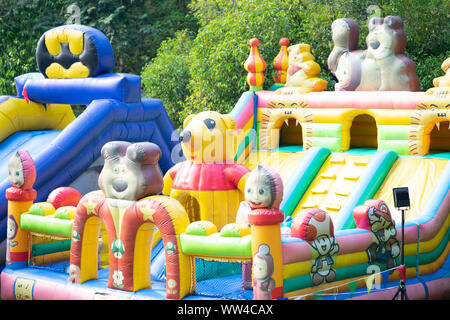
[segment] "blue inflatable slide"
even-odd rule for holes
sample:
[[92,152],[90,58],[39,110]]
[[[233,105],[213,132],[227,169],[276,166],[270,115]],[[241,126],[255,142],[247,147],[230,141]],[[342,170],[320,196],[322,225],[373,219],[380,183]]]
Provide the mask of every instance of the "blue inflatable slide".
[[[84,26],[73,25],[61,27],[83,32],[85,49],[95,50],[93,55],[98,61],[82,62],[94,68],[96,72],[90,72],[89,77],[79,78],[48,78],[48,68],[44,71],[21,75],[15,79],[17,93],[17,97],[0,96],[0,117],[8,117],[7,123],[13,125],[12,134],[4,139],[0,139],[0,194],[5,195],[5,190],[11,186],[8,179],[7,165],[10,157],[18,150],[27,150],[35,162],[37,177],[33,188],[37,190],[37,202],[45,201],[52,190],[62,186],[70,186],[85,173],[102,167],[100,152],[103,145],[110,141],[119,140],[133,142],[149,141],[155,143],[161,148],[162,155],[158,164],[163,174],[180,159],[180,153],[175,152],[179,139],[161,101],[157,99],[141,98],[141,78],[136,75],[120,73],[112,73],[114,58],[109,40],[98,30]],[[83,112],[60,130],[48,129],[44,119],[38,130],[21,130],[25,118],[34,115],[27,109],[40,108],[41,113],[51,112],[58,115],[58,105],[83,105],[87,107]],[[0,271],[4,266],[7,230],[7,201],[3,195],[0,199],[0,260]],[[79,190],[82,194],[99,188],[94,182],[87,190]],[[60,49],[63,53],[68,50],[67,44],[62,43]],[[53,34],[60,37],[64,32],[53,29]],[[154,270],[159,276],[163,276],[162,270]],[[84,55],[80,54],[78,58],[82,61]],[[151,259],[159,258],[156,253]],[[39,42],[37,59],[39,59]],[[42,121],[36,118],[34,122]],[[165,263],[160,263],[162,269]]]

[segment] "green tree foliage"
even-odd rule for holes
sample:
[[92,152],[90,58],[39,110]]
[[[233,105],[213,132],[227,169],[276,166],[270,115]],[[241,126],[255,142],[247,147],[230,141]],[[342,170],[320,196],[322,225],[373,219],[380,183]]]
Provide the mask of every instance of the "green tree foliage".
[[165,107],[169,116],[177,127],[181,126],[184,118],[188,115],[187,111],[184,107],[184,102],[189,95],[187,87],[191,78],[190,73],[190,57],[189,53],[192,46],[193,35],[185,30],[177,32],[176,37],[162,42],[157,55],[150,63],[146,65],[142,73],[142,81],[145,85],[142,94],[148,97],[157,97],[165,102]]
[[195,31],[197,27],[195,18],[188,13],[187,4],[182,0],[85,0],[81,1],[73,0],[0,0],[0,24],[2,28],[0,35],[0,94],[15,95],[14,77],[29,72],[37,71],[35,56],[36,45],[39,38],[45,31],[63,24],[79,23],[97,28],[106,34],[110,40],[113,47],[116,60],[114,72],[127,72],[139,74],[145,63],[155,56],[160,43],[165,39],[174,36],[176,31],[180,29],[191,29]]
[[1,29],[0,38],[0,95],[15,95],[16,93],[14,82],[15,77],[28,72],[33,72],[37,71],[35,56],[35,48],[38,40],[45,31],[56,25],[64,23],[64,17],[58,13],[62,4],[62,0],[49,1],[35,0],[0,0],[0,25]]
[[[256,36],[260,41],[259,50],[267,64],[264,88],[268,90],[273,82],[273,59],[279,52],[279,38],[288,37],[292,44],[303,42],[311,45],[312,53],[322,68],[320,76],[329,82],[327,90],[334,90],[334,80],[327,67],[327,58],[333,46],[331,35],[331,24],[335,19],[345,17],[354,19],[359,23],[361,31],[359,43],[361,49],[367,48],[365,41],[368,32],[367,21],[373,15],[381,16],[396,15],[402,17],[408,42],[406,53],[416,64],[422,90],[432,87],[432,78],[443,74],[439,67],[443,60],[449,56],[449,9],[448,2],[437,0],[425,2],[418,0],[390,0],[386,1],[358,0],[354,1],[342,0],[192,0],[188,6],[199,23],[198,33],[194,40],[188,42],[191,46],[183,46],[183,59],[186,63],[179,71],[169,68],[173,77],[189,74],[189,81],[180,81],[176,90],[181,90],[188,97],[182,101],[175,101],[176,95],[160,97],[168,108],[178,108],[169,111],[175,123],[180,124],[186,112],[196,112],[207,109],[228,112],[233,108],[240,95],[249,88],[245,81],[246,75],[243,65],[249,54],[248,40]],[[152,60],[143,72],[145,93],[158,97],[158,86],[166,86],[166,82],[147,82],[148,74],[152,70],[163,72],[168,60],[162,56],[173,54],[165,50],[160,50],[156,59]]]

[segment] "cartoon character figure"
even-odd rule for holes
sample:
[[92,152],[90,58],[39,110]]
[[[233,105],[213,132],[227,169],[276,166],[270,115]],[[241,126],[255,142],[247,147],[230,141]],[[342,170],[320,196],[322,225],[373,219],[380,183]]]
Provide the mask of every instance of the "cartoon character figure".
[[[108,234],[110,252],[109,257],[110,269],[109,286],[129,290],[133,287],[133,275],[122,263],[126,264],[133,257],[134,245],[137,230],[139,225],[151,219],[153,213],[157,211],[152,208],[136,209],[140,202],[135,201],[161,192],[163,185],[163,178],[157,163],[161,155],[161,150],[156,144],[145,142],[132,144],[128,142],[118,141],[113,141],[104,145],[101,151],[105,164],[99,176],[99,184],[101,191],[94,191],[84,196],[78,204],[72,233],[71,260],[70,270],[74,270],[73,274],[68,278],[72,281],[80,281],[80,276],[75,272],[80,269],[81,250],[83,241],[83,234],[88,217],[95,216],[102,218]],[[123,234],[128,232],[132,234],[128,236]],[[98,250],[95,257],[99,259]]]
[[322,284],[324,280],[328,283],[334,281],[336,274],[333,269],[334,261],[332,257],[339,249],[339,247],[336,242],[334,236],[330,237],[326,235],[323,235],[312,241],[311,245],[315,248],[318,253],[318,256],[315,261],[311,269],[313,285],[317,285]]
[[[245,183],[245,201],[241,202],[239,209],[236,215],[236,224],[250,226],[249,221],[250,216],[257,221],[262,217],[271,216],[284,218],[284,213],[279,208],[281,202],[283,197],[283,184],[280,176],[272,167],[262,164],[251,171]],[[249,289],[251,284],[251,274],[252,262],[243,263],[243,277],[244,289]],[[270,293],[269,296],[261,299],[271,299]],[[271,275],[274,272],[272,267]],[[269,249],[269,244],[265,244]],[[272,278],[274,286],[276,285]],[[253,267],[255,262],[253,260]]]
[[335,90],[352,91],[419,91],[420,89],[415,63],[404,55],[406,44],[406,35],[403,29],[403,22],[399,17],[393,16],[382,18],[374,17],[370,19],[368,24],[369,32],[366,38],[367,50],[358,50],[359,26],[353,19],[337,19],[332,24],[332,36],[334,47],[328,58],[328,66],[338,79]]
[[323,210],[314,208],[301,211],[294,219],[291,226],[291,236],[300,238],[308,242],[316,251],[316,257],[313,259],[312,264],[311,273],[313,285],[317,286],[325,282],[328,283],[334,281],[336,276],[336,273],[334,269],[335,263],[335,257],[339,251],[339,246],[334,236],[334,227],[330,216]]
[[377,241],[372,243],[367,250],[367,252],[369,259],[369,263],[373,263],[377,262],[385,264],[388,269],[394,267],[396,264],[394,259],[400,255],[400,249],[399,244],[395,237],[397,233],[395,226],[395,222],[391,217],[389,210],[386,204],[381,204],[378,208],[374,207],[370,207],[368,211],[368,217],[371,230],[374,234]]
[[364,204],[354,208],[353,214],[357,227],[369,230],[374,234],[374,242],[372,242],[366,251],[369,259],[369,263],[373,264],[375,263],[385,265],[388,269],[396,266],[395,258],[400,255],[400,247],[396,238],[397,232],[395,226],[395,222],[392,218],[387,204],[381,200],[367,200]]
[[267,244],[262,244],[258,247],[258,251],[253,257],[253,263],[252,267],[254,280],[253,281],[254,298],[257,300],[272,300],[271,292],[275,287],[275,280],[271,277],[274,271],[274,265],[273,258],[270,253],[270,248]]
[[314,61],[314,57],[311,53],[310,45],[303,43],[294,45],[287,48],[289,55],[289,66],[287,70],[287,75],[285,87],[297,87],[302,89],[301,93],[324,91],[327,85],[327,81],[317,77],[321,70],[321,69],[318,63]]
[[449,57],[441,64],[441,68],[445,73],[445,75],[438,77],[433,79],[433,83],[434,87],[450,87],[450,57]]
[[[33,185],[36,179],[36,171],[34,162],[30,154],[24,150],[19,150],[11,157],[8,163],[8,179],[12,186],[6,190],[6,198],[11,202],[15,201],[31,205],[32,201],[36,199],[36,190],[33,189]],[[24,211],[18,211],[8,215],[7,226],[7,246],[6,262],[8,265],[12,265],[13,261],[25,261],[28,259],[27,252],[27,247],[25,244],[27,240],[27,233],[19,228],[20,214]]]
[[283,196],[283,184],[280,175],[272,168],[264,164],[260,164],[253,170],[249,174],[245,184],[245,202],[242,202],[236,216],[236,222],[241,223],[248,223],[248,215],[251,211],[256,209],[273,210],[278,210]]
[[238,206],[243,197],[246,175],[250,170],[244,166],[236,163],[234,157],[233,136],[236,132],[236,121],[229,115],[210,111],[206,111],[195,115],[188,116],[183,123],[184,128],[180,135],[182,151],[187,160],[176,164],[164,175],[164,186],[163,193],[177,200],[185,207],[191,222],[202,220],[212,221],[220,229],[225,225],[234,221]]
[[29,190],[32,188],[36,178],[36,171],[34,163],[30,155],[27,151],[23,150],[18,150],[10,159],[8,165],[8,178],[13,188],[21,190]]
[[10,248],[13,247],[17,246],[18,242],[13,240],[16,236],[18,231],[18,227],[17,223],[12,215],[8,215],[7,230],[7,240],[8,242],[6,250],[6,264],[11,265],[11,259]]

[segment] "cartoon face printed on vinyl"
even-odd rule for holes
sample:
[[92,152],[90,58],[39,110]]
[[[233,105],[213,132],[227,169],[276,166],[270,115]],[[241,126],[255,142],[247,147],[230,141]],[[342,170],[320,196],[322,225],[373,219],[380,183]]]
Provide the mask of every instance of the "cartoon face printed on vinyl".
[[12,215],[8,215],[7,232],[7,239],[10,240],[14,239],[16,236],[18,231],[18,227],[17,223]]
[[283,184],[281,178],[277,172],[269,166],[263,164],[257,166],[248,176],[245,187],[245,198],[252,209],[263,208],[269,208],[278,209],[283,196]]
[[261,244],[258,249],[258,253],[255,254],[253,258],[253,274],[256,279],[262,279],[270,277],[274,271],[274,265],[273,258],[270,253],[270,247],[265,244]]
[[132,144],[128,142],[118,141],[114,141],[108,143],[103,146],[101,153],[105,161],[104,166],[99,176],[99,185],[101,189],[105,194],[107,198],[135,201],[149,195],[154,195],[160,193],[163,187],[163,179],[162,174],[158,166],[158,161],[161,156],[161,150],[157,145],[149,142],[138,143]]
[[8,166],[8,177],[10,182],[13,187],[21,189],[28,189],[32,188],[36,178],[36,171],[35,166],[33,160],[28,152],[24,150],[19,150],[11,157]]
[[334,237],[330,237],[326,235],[322,235],[312,241],[312,246],[317,250],[320,255],[325,255],[329,252],[330,252],[334,244]]

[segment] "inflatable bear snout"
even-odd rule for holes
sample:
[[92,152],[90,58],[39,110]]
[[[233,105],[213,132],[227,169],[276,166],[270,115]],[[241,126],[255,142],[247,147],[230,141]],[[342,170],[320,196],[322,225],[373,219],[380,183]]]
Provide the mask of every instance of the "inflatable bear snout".
[[126,190],[128,187],[128,183],[125,181],[121,179],[114,179],[112,183],[112,187],[118,192],[122,192]]
[[162,174],[158,166],[158,161],[161,156],[161,150],[157,145],[149,142],[145,142],[132,144],[128,142],[120,141],[112,141],[103,146],[101,153],[105,163],[99,177],[99,185],[107,198],[135,201],[147,196],[157,194],[161,192],[163,187],[163,179]]

